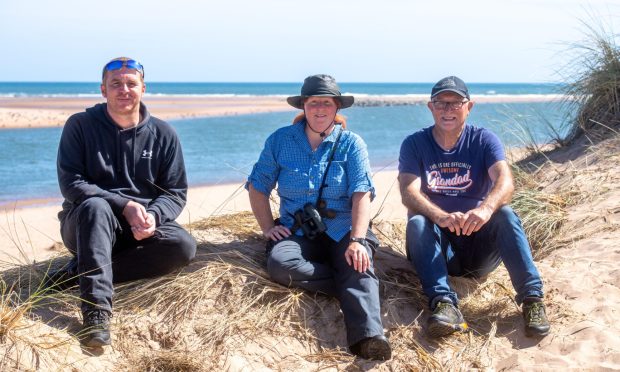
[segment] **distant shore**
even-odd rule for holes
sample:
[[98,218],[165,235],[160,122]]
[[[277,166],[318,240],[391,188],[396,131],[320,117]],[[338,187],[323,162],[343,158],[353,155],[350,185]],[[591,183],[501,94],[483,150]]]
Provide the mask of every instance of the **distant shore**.
[[[289,111],[295,110],[286,103],[285,96],[233,96],[227,97],[203,96],[169,95],[167,96],[145,96],[144,101],[152,114],[164,120],[174,120],[204,117],[236,115]],[[0,128],[30,128],[59,127],[63,126],[69,116],[104,101],[102,97],[35,97],[0,97]],[[429,98],[423,95],[397,95],[393,96],[364,96],[356,97],[356,106],[388,106],[425,104]],[[562,95],[486,95],[471,97],[478,103],[513,103],[559,101],[566,98]]]

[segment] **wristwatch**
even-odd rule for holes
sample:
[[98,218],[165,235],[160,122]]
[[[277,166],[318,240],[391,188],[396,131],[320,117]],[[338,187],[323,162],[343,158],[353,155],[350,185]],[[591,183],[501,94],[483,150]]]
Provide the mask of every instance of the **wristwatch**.
[[351,237],[350,237],[349,241],[350,243],[355,242],[360,244],[364,246],[366,246],[367,243],[365,238]]

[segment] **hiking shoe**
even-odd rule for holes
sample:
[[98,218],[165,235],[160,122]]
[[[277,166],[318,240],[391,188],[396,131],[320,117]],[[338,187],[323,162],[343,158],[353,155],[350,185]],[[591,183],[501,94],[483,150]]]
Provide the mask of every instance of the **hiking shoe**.
[[110,336],[110,323],[111,313],[105,310],[97,309],[92,309],[83,313],[83,325],[79,336],[81,344],[88,347],[101,347],[106,345],[110,345],[111,341]]
[[458,331],[463,332],[467,331],[468,326],[458,308],[450,302],[438,302],[432,314],[427,321],[426,331],[429,336],[434,337],[440,337],[448,335]]
[[522,307],[525,324],[525,332],[528,337],[548,336],[550,329],[550,325],[546,313],[545,306],[541,298],[535,297],[528,297],[524,299]]
[[389,360],[391,357],[391,347],[386,337],[382,335],[375,336],[366,338],[350,346],[351,353],[364,359],[373,360]]
[[78,277],[78,268],[77,259],[74,257],[61,268],[53,271],[49,271],[45,273],[44,279],[42,287],[44,289],[62,291],[69,289],[78,285],[79,284]]

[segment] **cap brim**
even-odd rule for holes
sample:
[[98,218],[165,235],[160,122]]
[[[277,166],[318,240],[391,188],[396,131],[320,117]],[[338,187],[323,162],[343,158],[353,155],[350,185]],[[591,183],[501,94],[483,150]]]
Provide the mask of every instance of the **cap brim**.
[[[340,101],[340,109],[348,108],[352,106],[354,102],[354,96],[337,96],[327,95],[324,97],[331,97]],[[303,101],[306,96],[292,96],[287,98],[287,103],[293,107],[298,109],[303,110]],[[319,96],[321,95],[316,95]]]
[[447,88],[448,89],[443,89],[436,92],[435,94],[431,95],[431,98],[433,98],[442,93],[446,92],[450,92],[455,93],[464,98],[470,99],[468,95],[464,95],[463,92],[459,91],[459,90]]

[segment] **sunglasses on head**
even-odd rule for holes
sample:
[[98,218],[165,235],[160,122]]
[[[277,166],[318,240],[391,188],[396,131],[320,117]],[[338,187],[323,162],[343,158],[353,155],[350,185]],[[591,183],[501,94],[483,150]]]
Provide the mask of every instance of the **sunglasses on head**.
[[144,69],[142,65],[138,62],[132,59],[128,59],[126,60],[115,60],[111,61],[105,65],[103,71],[102,76],[102,80],[105,75],[105,71],[112,71],[121,69],[124,67],[137,70],[142,76],[144,79]]

